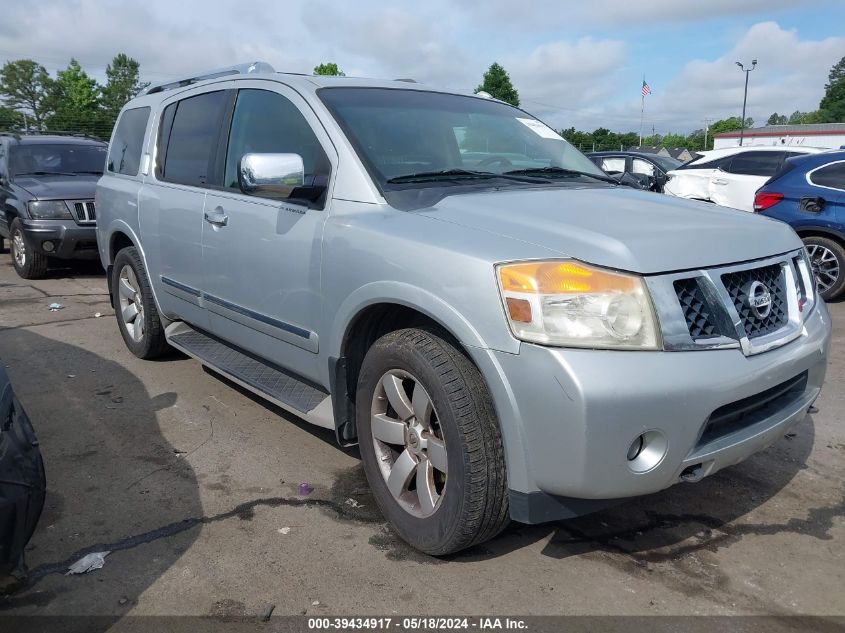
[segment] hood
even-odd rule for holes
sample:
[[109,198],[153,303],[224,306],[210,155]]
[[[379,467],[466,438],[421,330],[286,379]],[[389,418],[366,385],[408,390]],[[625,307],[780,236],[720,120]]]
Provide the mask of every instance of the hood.
[[93,174],[82,174],[74,176],[55,175],[27,176],[15,177],[14,184],[24,189],[31,195],[40,200],[60,199],[65,200],[78,200],[93,199],[98,181],[100,176]]
[[533,244],[552,251],[552,256],[570,257],[598,265],[645,274],[718,266],[766,257],[802,247],[801,241],[788,225],[746,212],[654,193],[620,188],[557,188],[473,193],[446,197],[430,208],[416,212],[432,219]]

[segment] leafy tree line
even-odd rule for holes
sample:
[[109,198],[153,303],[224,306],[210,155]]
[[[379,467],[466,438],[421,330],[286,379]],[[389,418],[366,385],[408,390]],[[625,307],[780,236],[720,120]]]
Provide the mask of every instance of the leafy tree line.
[[9,61],[0,68],[0,129],[15,130],[67,131],[93,135],[108,140],[118,114],[123,105],[148,85],[139,79],[139,62],[123,53],[116,55],[106,69],[106,83],[101,85],[84,71],[77,60],[71,59],[67,67],[52,77],[43,66],[30,59]]
[[796,111],[790,116],[782,115],[775,112],[769,117],[767,124],[772,125],[818,123],[834,123],[845,122],[845,56],[831,68],[825,88],[825,93],[820,102],[818,110],[807,112]]

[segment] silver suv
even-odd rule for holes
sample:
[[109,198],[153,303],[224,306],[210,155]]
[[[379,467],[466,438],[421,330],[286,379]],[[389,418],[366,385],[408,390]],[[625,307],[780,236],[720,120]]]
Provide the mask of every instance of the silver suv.
[[741,212],[620,187],[555,132],[530,114],[489,98],[445,92],[408,82],[282,74],[258,61],[151,88],[123,108],[110,144],[108,168],[97,189],[99,251],[109,277],[119,330],[132,353],[149,359],[174,346],[224,376],[311,423],[334,430],[340,445],[359,444],[365,472],[381,510],[402,538],[424,552],[440,556],[492,538],[512,519],[530,523],[568,518],[682,482],[697,481],[768,446],[804,417],[823,383],[831,326],[800,240],[787,225]]

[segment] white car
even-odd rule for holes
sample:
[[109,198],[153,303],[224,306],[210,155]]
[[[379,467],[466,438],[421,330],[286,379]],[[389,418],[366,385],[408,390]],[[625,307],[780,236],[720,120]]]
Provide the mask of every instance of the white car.
[[826,151],[820,148],[787,146],[750,146],[728,148],[699,152],[697,158],[667,173],[668,180],[664,187],[664,193],[678,197],[708,201],[724,206],[753,212],[755,192],[772,176],[779,171],[785,159],[799,155]]

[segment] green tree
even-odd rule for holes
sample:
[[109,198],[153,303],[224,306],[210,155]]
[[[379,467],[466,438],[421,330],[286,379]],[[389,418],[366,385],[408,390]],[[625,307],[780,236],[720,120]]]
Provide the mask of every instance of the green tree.
[[94,134],[98,133],[102,134],[107,125],[100,107],[100,89],[95,80],[86,73],[75,59],[71,59],[67,69],[58,72],[50,98],[54,105],[56,111],[47,121],[49,127],[55,130],[62,130]]
[[833,66],[829,74],[828,82],[825,86],[825,94],[819,105],[819,113],[824,122],[845,122],[845,56]]
[[336,63],[332,62],[328,62],[326,63],[322,63],[314,67],[313,72],[314,75],[323,76],[345,76],[345,73],[340,69]]
[[5,63],[0,70],[0,93],[7,107],[15,110],[27,112],[36,128],[41,128],[46,118],[52,114],[51,97],[54,83],[44,67],[32,60],[24,59]]
[[0,106],[0,130],[16,130],[24,128],[24,118],[22,113],[6,106]]
[[670,133],[663,136],[661,144],[666,147],[674,148],[687,147],[687,137],[679,134]]
[[136,96],[150,84],[146,82],[141,82],[139,78],[139,62],[123,53],[116,55],[106,69],[107,84],[102,88],[102,106],[108,120],[113,123],[122,107],[131,99]]
[[509,76],[506,70],[500,65],[494,62],[484,74],[482,83],[475,90],[476,93],[484,91],[495,98],[515,106],[519,106],[519,96],[517,91],[512,84]]
[[785,115],[780,115],[776,112],[769,116],[767,121],[767,125],[783,125],[788,123],[788,117]]

